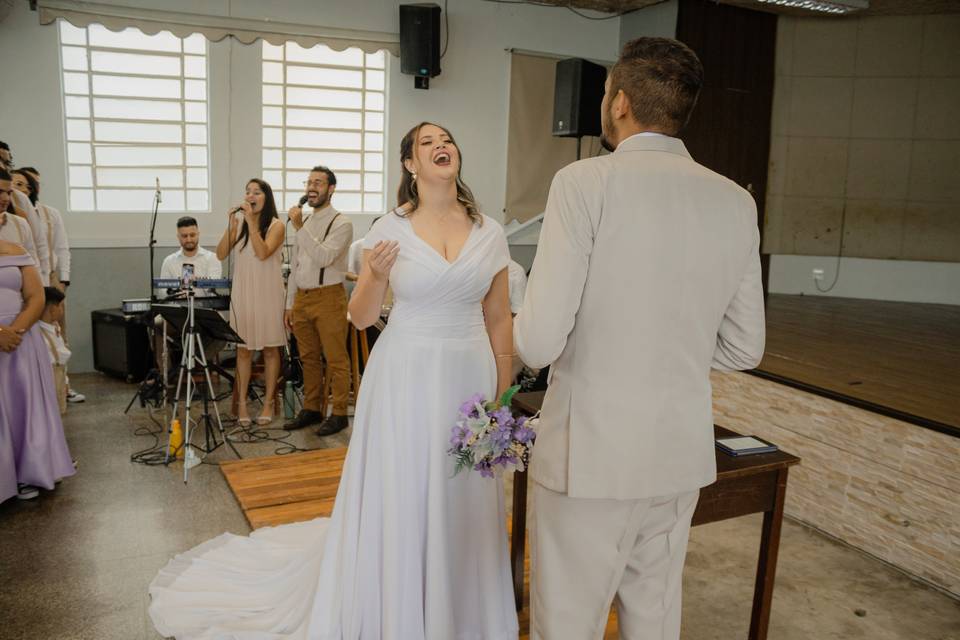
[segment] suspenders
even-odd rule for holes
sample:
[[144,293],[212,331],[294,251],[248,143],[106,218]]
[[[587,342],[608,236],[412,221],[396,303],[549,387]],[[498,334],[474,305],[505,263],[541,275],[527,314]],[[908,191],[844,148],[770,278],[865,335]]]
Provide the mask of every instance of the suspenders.
[[[331,220],[327,227],[321,240],[321,242],[326,240],[336,219],[339,217],[340,213],[338,212]],[[325,267],[322,267],[319,273],[319,277],[318,286],[322,287],[325,271]]]
[[19,217],[15,214],[11,214],[7,212],[4,212],[6,217],[5,220],[7,224],[11,224],[15,229],[19,238],[19,244],[25,248],[24,241],[25,241],[24,237],[23,232],[16,220],[12,219],[11,216]]

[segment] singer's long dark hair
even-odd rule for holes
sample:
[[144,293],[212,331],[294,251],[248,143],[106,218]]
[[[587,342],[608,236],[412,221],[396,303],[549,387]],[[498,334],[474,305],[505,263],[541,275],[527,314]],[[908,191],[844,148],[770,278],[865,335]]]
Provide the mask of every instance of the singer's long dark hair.
[[[271,186],[266,181],[256,178],[251,178],[245,186],[256,183],[263,192],[265,196],[264,204],[259,217],[258,228],[261,238],[265,240],[269,228],[273,220],[279,218]],[[242,223],[241,230],[237,240],[237,244],[243,243],[241,249],[245,248],[249,239],[249,229],[245,218]]]

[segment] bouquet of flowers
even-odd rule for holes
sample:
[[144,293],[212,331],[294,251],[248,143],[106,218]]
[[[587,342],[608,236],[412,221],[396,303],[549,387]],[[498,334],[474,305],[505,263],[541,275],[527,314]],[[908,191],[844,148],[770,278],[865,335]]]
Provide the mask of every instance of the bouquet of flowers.
[[534,428],[538,420],[537,416],[515,418],[510,408],[511,401],[520,386],[514,386],[507,390],[498,401],[487,401],[482,394],[474,394],[461,405],[458,420],[452,430],[449,453],[456,462],[454,475],[465,469],[472,469],[480,472],[481,476],[490,478],[501,475],[506,470],[522,471],[526,469],[536,435]]

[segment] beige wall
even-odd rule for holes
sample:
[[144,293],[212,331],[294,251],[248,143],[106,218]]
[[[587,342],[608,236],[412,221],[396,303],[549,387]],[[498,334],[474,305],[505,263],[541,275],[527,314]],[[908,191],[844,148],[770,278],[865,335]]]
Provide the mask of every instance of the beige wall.
[[863,258],[960,262],[960,15],[944,16],[904,16],[833,19],[781,17],[779,21],[764,253],[796,255],[836,255],[840,247],[841,216],[846,208],[843,256]]

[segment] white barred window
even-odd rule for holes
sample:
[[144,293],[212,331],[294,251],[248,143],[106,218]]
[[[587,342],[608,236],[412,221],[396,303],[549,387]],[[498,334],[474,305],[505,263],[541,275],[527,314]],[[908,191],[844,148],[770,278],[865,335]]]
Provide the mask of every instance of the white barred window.
[[201,34],[180,38],[164,31],[152,36],[132,27],[116,33],[98,24],[78,28],[60,19],[59,28],[67,151],[69,206],[71,211],[108,212],[138,212],[151,211],[157,178],[162,191],[161,211],[205,212],[210,210],[207,75],[207,42]]
[[305,191],[304,184],[310,168],[316,165],[326,165],[336,173],[337,183],[334,205],[339,211],[381,213],[384,208],[384,154],[387,57],[383,51],[367,54],[356,47],[339,52],[320,44],[308,49],[291,42],[277,46],[264,41],[262,46],[263,68],[263,105],[262,112],[263,158],[263,178],[273,186],[278,207],[289,209]]

